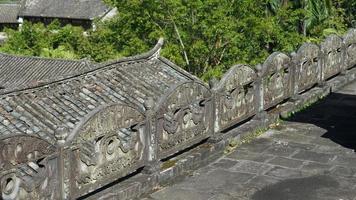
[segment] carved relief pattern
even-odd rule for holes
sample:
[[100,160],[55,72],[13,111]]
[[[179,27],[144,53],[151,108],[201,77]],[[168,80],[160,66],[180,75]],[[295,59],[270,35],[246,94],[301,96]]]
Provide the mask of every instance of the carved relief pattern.
[[342,39],[339,37],[334,35],[327,38],[325,42],[321,44],[321,50],[323,54],[323,78],[324,80],[329,78],[337,74],[341,71],[343,64]]
[[74,143],[76,147],[74,151],[75,155],[75,170],[76,176],[75,178],[76,186],[80,189],[84,187],[93,185],[98,181],[103,181],[109,183],[114,178],[118,178],[126,175],[131,168],[136,168],[143,160],[144,145],[141,139],[142,128],[140,128],[144,119],[143,115],[131,108],[119,105],[113,105],[101,110],[89,119],[81,128]]
[[347,60],[347,64],[346,68],[350,68],[356,65],[356,29],[352,29],[345,35],[344,40],[344,44],[346,48],[346,55],[348,62]]
[[352,67],[356,65],[356,43],[352,44],[351,44],[347,47],[348,61],[349,61],[348,63],[348,67]]
[[263,105],[265,109],[276,104],[283,100],[287,97],[291,95],[291,73],[289,67],[290,63],[290,59],[287,55],[280,53],[274,53],[267,59],[263,66],[262,76],[263,76],[262,80],[263,94],[264,100]]
[[296,84],[298,87],[298,91],[300,92],[304,90],[308,89],[317,83],[318,83],[319,79],[320,71],[318,66],[319,52],[319,47],[313,44],[312,44],[306,43],[308,44],[305,44],[299,49],[297,54],[295,58],[296,72],[297,77]]
[[218,121],[220,129],[226,128],[232,124],[244,119],[254,114],[256,110],[255,95],[255,83],[253,82],[256,78],[256,75],[252,69],[247,66],[234,66],[220,82],[216,89],[214,89],[218,91],[217,102],[217,109]]
[[195,83],[187,83],[180,86],[171,94],[169,96],[160,111],[159,130],[159,147],[161,152],[169,151],[173,149],[179,149],[184,146],[185,147],[200,138],[208,137],[212,123],[212,110],[211,106],[212,104],[210,91],[202,85]]
[[0,166],[1,170],[0,175],[0,181],[1,199],[52,199],[56,198],[55,184],[56,182],[56,159],[53,155],[55,151],[54,147],[48,143],[38,138],[29,136],[19,135],[0,140]]
[[245,85],[226,92],[225,95],[220,96],[220,103],[221,101],[220,108],[220,122],[222,127],[228,126],[230,124],[235,121],[237,121],[244,118],[250,115],[254,110],[255,112],[255,88],[251,83],[246,85]]
[[285,71],[283,70],[276,73],[269,75],[267,75],[269,76],[262,81],[264,81],[263,85],[264,99],[264,108],[266,108],[276,104],[280,102],[286,97],[290,94],[290,75],[289,71]]

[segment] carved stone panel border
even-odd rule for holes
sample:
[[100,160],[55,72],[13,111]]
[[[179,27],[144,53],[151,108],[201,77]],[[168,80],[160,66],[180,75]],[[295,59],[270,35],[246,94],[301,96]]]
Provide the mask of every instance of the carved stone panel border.
[[301,92],[310,88],[316,84],[320,82],[321,77],[320,62],[319,63],[320,55],[320,49],[317,45],[309,43],[306,43],[301,46],[297,52],[293,57],[293,65],[295,65],[295,70],[296,74],[295,81],[295,93]]
[[156,136],[158,140],[158,157],[161,158],[171,155],[200,141],[210,136],[213,131],[213,107],[212,94],[206,86],[200,83],[194,82],[187,82],[175,87],[164,99],[157,112]]
[[322,67],[322,80],[325,80],[331,77],[336,75],[342,71],[344,63],[344,47],[342,39],[338,36],[334,35],[332,35],[326,38],[326,39],[321,45],[322,59],[321,57]]
[[0,139],[0,183],[1,199],[7,200],[12,199],[58,199],[57,164],[57,155],[56,148],[49,143],[39,138],[27,135],[14,135],[16,136],[7,137]]
[[256,113],[258,109],[256,103],[257,99],[256,95],[257,85],[256,83],[257,75],[249,66],[243,65],[238,65],[231,68],[225,75],[218,84],[213,89],[215,93],[215,105],[216,109],[215,113],[216,117],[215,122],[215,132],[221,131],[229,127],[250,117]]
[[345,68],[348,69],[354,67],[356,64],[356,29],[350,29],[344,37],[344,43],[346,50],[345,56],[347,61],[346,60]]
[[262,68],[258,73],[261,78],[261,82],[263,101],[262,105],[264,110],[269,108],[279,103],[285,99],[289,98],[292,94],[292,83],[293,69],[291,65],[291,58],[284,54],[279,52],[275,52],[269,56],[265,62],[262,66]]
[[102,187],[120,178],[125,176],[143,166],[147,158],[148,151],[146,148],[147,139],[145,129],[145,118],[142,113],[131,107],[119,104],[107,105],[99,108],[88,116],[83,122],[70,136],[71,142],[70,148],[67,149],[64,158],[64,193],[68,194],[72,197],[79,197]]

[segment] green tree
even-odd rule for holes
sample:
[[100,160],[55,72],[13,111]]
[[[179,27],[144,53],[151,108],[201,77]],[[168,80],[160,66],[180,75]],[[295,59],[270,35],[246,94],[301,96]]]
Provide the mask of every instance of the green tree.
[[61,27],[59,23],[55,22],[46,27],[40,24],[25,23],[21,31],[5,30],[10,37],[5,45],[0,48],[1,51],[18,54],[54,57],[77,58],[89,58],[98,62],[141,53],[146,51],[154,45],[159,37],[165,37],[165,45],[161,54],[190,72],[207,80],[212,77],[219,77],[231,66],[237,63],[242,63],[254,65],[263,62],[268,55],[275,51],[290,52],[296,50],[304,41],[319,41],[329,33],[342,33],[353,20],[353,8],[344,8],[354,4],[354,0],[349,1],[343,0],[260,0],[197,0],[193,1],[181,0],[108,0],[113,6],[117,6],[119,14],[111,20],[103,22],[96,22],[97,29],[84,31],[82,28],[70,26]]

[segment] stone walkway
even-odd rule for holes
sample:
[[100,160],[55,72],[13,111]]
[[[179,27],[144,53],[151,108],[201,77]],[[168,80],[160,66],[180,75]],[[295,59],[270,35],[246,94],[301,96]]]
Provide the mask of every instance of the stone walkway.
[[270,130],[249,144],[242,145],[230,154],[225,156],[205,167],[193,172],[191,176],[171,186],[163,188],[143,199],[148,200],[243,200],[247,199],[258,200],[356,200],[356,83],[353,83],[334,93],[315,105],[285,121],[275,128]]

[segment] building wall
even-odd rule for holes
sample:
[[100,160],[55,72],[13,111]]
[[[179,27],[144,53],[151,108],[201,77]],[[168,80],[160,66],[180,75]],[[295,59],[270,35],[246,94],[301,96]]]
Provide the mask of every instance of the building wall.
[[37,23],[40,22],[46,24],[44,25],[48,25],[52,22],[57,19],[61,24],[63,26],[70,24],[76,26],[81,26],[85,29],[89,29],[92,28],[92,22],[91,20],[83,19],[76,19],[58,18],[40,17],[27,17],[27,16],[23,19],[33,23]]
[[8,28],[17,29],[17,28],[19,24],[17,23],[0,23],[0,31],[3,31],[5,29],[3,28]]

